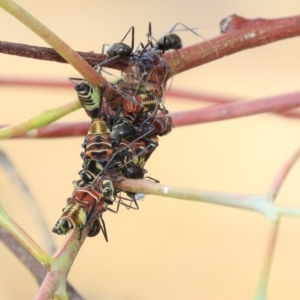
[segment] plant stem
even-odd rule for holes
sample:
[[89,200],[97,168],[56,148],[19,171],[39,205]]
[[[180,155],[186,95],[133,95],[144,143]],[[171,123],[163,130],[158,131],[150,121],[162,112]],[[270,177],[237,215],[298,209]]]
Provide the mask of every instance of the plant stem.
[[173,75],[177,74],[201,65],[246,49],[261,46],[280,40],[298,36],[300,35],[300,15],[283,18],[273,19],[268,20],[259,18],[255,19],[248,19],[235,15],[231,15],[221,22],[221,29],[222,35],[204,42],[183,48],[177,51],[167,51],[164,55],[172,71]]
[[20,242],[35,258],[36,259],[48,269],[53,259],[39,247],[27,233],[8,215],[0,203],[0,225],[4,228]]
[[226,120],[246,116],[269,112],[275,112],[294,109],[300,106],[300,92],[294,92],[292,93],[248,101],[237,101],[232,103],[210,106],[202,109],[192,110],[170,114],[174,122],[174,125],[179,126],[192,125],[194,124],[211,122],[221,120]]
[[[25,132],[33,129],[47,125],[68,114],[69,113],[81,108],[81,103],[77,100],[74,101],[59,107],[47,110],[27,120],[17,124],[11,125],[7,127],[0,129],[0,139],[8,138]],[[27,134],[30,135],[30,133]]]
[[36,296],[34,300],[42,300],[51,299],[57,297],[57,299],[68,299],[66,292],[66,284],[67,276],[74,261],[89,231],[89,227],[85,227],[82,231],[80,241],[79,238],[79,230],[72,230],[71,233],[68,233],[64,242],[61,247],[54,256],[54,258],[49,271]]
[[295,151],[295,152],[282,167],[276,176],[268,192],[271,200],[274,201],[285,179],[289,173],[292,168],[300,157],[300,148]]
[[50,30],[44,25],[35,18],[24,9],[12,0],[0,0],[0,6],[5,10],[16,18],[35,33],[51,46],[67,61],[85,78],[92,84],[96,86],[100,84],[105,85],[107,84],[107,80],[98,73],[79,55],[68,45]]
[[[275,112],[293,109],[300,106],[300,92],[296,93],[293,93],[248,101],[236,101],[218,105],[213,105],[208,107],[195,110],[184,111],[170,114],[173,121],[173,125],[178,126],[195,125],[193,124],[211,122],[219,120],[224,120],[268,112]],[[85,135],[88,129],[89,123],[84,123],[54,124],[49,127],[41,128],[25,134],[23,132],[39,126],[32,127],[25,126],[23,123],[16,125],[13,130],[7,130],[12,127],[0,128],[0,138],[24,134],[19,137],[57,137],[72,136]],[[50,119],[48,123],[68,113],[70,110],[66,110],[66,113],[61,112],[57,113],[57,118]],[[42,126],[47,124],[47,121],[39,125]],[[76,109],[80,107],[79,103]]]
[[283,206],[279,206],[269,201],[269,195],[263,195],[241,194],[229,193],[225,193],[178,187],[155,183],[148,180],[135,180],[129,179],[121,178],[114,182],[114,186],[123,191],[138,192],[155,195],[185,200],[215,204],[256,211],[264,215],[271,220],[276,220],[279,214],[283,214],[295,216],[300,216],[300,207]]
[[[9,233],[5,229],[0,227],[0,238],[3,243],[15,254],[16,258],[20,260],[24,264],[34,277],[40,286],[45,278],[47,271],[17,240]],[[82,296],[67,282],[67,292],[70,297],[70,299],[75,300],[83,300]]]
[[270,222],[270,230],[269,234],[263,262],[261,270],[255,295],[255,300],[266,300],[267,298],[267,285],[271,267],[272,261],[274,254],[275,247],[278,234],[278,231],[280,223],[280,218],[278,219]]

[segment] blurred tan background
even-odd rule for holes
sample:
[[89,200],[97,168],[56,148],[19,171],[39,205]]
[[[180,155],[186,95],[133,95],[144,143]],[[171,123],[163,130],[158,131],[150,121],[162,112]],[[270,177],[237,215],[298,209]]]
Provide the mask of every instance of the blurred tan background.
[[[78,256],[69,276],[70,281],[87,300],[105,299],[147,300],[160,299],[214,299],[247,300],[253,298],[265,248],[269,225],[265,217],[249,211],[151,196],[140,203],[140,211],[128,211],[124,209],[116,215],[107,212],[104,216],[108,230],[109,244],[100,236],[87,240]],[[285,119],[274,115],[266,114],[242,119],[174,129],[170,135],[161,139],[159,147],[147,165],[149,175],[166,184],[220,191],[247,193],[265,193],[279,168],[300,145],[300,121]],[[24,1],[17,1],[76,50],[101,52],[102,44],[119,42],[132,24],[136,29],[135,43],[145,42],[148,22],[152,22],[154,36],[159,37],[179,21],[191,27],[199,27],[199,32],[208,39],[219,34],[218,22],[233,13],[249,18],[275,18],[299,14],[300,4],[297,0],[211,1],[206,0],[152,1],[69,1]],[[174,77],[173,87],[227,96],[256,98],[299,90],[300,56],[300,37],[235,54]],[[72,191],[72,183],[81,167],[80,150],[83,137],[45,140],[10,140],[0,142],[0,147],[7,152],[21,174],[28,183],[44,214],[50,231]],[[300,220],[285,217],[282,222],[268,289],[268,300],[299,299],[300,255]],[[66,103],[76,98],[74,90],[0,87],[1,106],[0,123],[18,122],[46,109]],[[0,243],[0,299],[32,299],[38,288],[32,276],[4,246]],[[1,77],[16,77],[66,80],[79,75],[69,65],[8,56],[0,54]],[[43,244],[35,221],[31,218],[18,192],[1,168],[0,173],[0,198],[5,208],[38,243]],[[42,40],[5,12],[0,9],[0,40],[46,46]],[[298,164],[292,171],[279,195],[278,204],[299,205],[299,185],[300,167]],[[169,98],[165,102],[170,112],[200,107],[200,103]],[[88,121],[87,115],[81,109],[61,121]],[[199,38],[186,31],[180,34],[185,45],[198,42]],[[58,247],[65,237],[53,235]]]

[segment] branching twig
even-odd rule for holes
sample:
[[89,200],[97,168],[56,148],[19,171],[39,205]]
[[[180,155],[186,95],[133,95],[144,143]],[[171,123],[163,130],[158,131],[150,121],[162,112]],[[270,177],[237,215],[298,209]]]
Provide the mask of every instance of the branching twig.
[[114,185],[121,190],[133,192],[140,192],[146,194],[150,194],[173,198],[185,200],[195,201],[208,203],[228,206],[256,211],[263,214],[271,220],[277,219],[278,215],[288,215],[300,217],[300,207],[283,206],[275,205],[269,201],[268,195],[239,194],[231,193],[225,193],[180,187],[176,187],[168,185],[160,184],[147,180],[135,180],[122,178],[122,182],[115,182]]
[[45,268],[23,247],[16,239],[3,228],[0,227],[0,238],[1,240],[29,270],[37,281],[38,285],[40,285],[44,279],[47,272]]
[[[64,285],[67,279],[67,276],[72,265],[78,252],[84,241],[90,228],[86,227],[79,233],[79,230],[74,230],[69,234],[67,236],[64,243],[55,255],[53,260],[50,266],[49,271],[40,288],[34,300],[57,299],[68,299],[66,294],[65,285]],[[81,237],[79,241],[79,234],[80,234]],[[54,296],[54,294],[57,298],[56,298]]]
[[[300,16],[271,20],[265,20],[261,19],[249,20],[236,16],[232,16],[221,22],[221,28],[224,34],[209,41],[190,46],[177,51],[167,51],[164,55],[170,66],[172,75],[182,72],[208,62],[236,52],[280,40],[300,35]],[[257,211],[266,216],[274,226],[271,233],[259,287],[258,299],[262,298],[265,293],[266,281],[275,244],[279,218],[285,214],[300,217],[300,207],[280,206],[270,200],[270,195],[256,195],[221,193],[199,190],[173,187],[144,180],[133,180],[125,179],[114,184],[118,189],[133,192],[141,192],[181,199],[218,204]],[[85,227],[80,242],[78,238],[78,231],[73,231],[57,255],[52,260],[7,214],[0,205],[0,224],[10,232],[37,260],[45,265],[49,272],[44,281],[36,298],[37,300],[54,298],[67,299],[65,285],[67,276],[74,259],[80,248],[89,229]],[[300,92],[287,95],[258,100],[224,104],[173,115],[174,125],[186,125],[233,118],[271,111],[290,110],[300,105]],[[61,55],[54,58],[62,62],[61,56],[71,64],[93,85],[101,84],[107,87],[103,95],[108,98],[113,91],[107,81],[99,74],[80,56],[54,34],[14,2],[7,0],[0,0],[0,5],[41,37]],[[46,113],[40,118],[32,118],[27,122],[0,130],[0,138],[9,137],[47,124],[56,119],[50,113]],[[18,53],[32,57],[36,55],[37,49],[29,49],[30,46],[22,45],[10,45],[4,42],[2,46],[2,51]],[[282,182],[295,159],[293,158],[286,165],[272,186],[270,194],[275,197]],[[45,48],[38,58],[43,59],[55,56],[53,50],[49,51]],[[121,69],[128,61],[118,58],[114,62],[114,67]],[[72,109],[78,109],[78,102],[72,105]],[[51,111],[56,114],[63,109],[59,108]],[[96,60],[106,58],[95,54]]]
[[[270,231],[265,252],[263,264],[261,268],[260,274],[256,291],[255,300],[262,300],[266,299],[267,284],[270,272],[271,265],[274,255],[277,238],[281,219],[280,213],[277,217],[270,221]],[[291,169],[299,158],[300,156],[300,149],[298,149],[289,159],[282,167],[275,178],[272,184],[268,194],[268,198],[270,203],[274,202],[281,187],[284,181]]]
[[[28,269],[32,274],[36,280],[39,286],[43,281],[47,272],[43,266],[20,244],[16,239],[3,228],[0,227],[0,239],[15,255]],[[67,289],[70,299],[75,300],[83,300],[80,294],[67,282]]]
[[14,238],[18,240],[18,242],[30,252],[33,257],[38,261],[47,269],[48,269],[52,261],[52,258],[38,245],[33,240],[7,213],[4,209],[0,203],[0,226],[7,230]]

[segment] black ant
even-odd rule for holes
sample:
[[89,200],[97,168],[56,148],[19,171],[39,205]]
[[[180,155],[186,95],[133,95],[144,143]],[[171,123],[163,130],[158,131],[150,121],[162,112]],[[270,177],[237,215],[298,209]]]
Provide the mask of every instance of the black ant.
[[[156,49],[161,50],[163,54],[164,52],[172,49],[177,50],[182,48],[182,43],[181,38],[176,34],[172,32],[179,30],[175,28],[179,25],[180,25],[185,28],[180,30],[187,30],[198,36],[202,38],[210,44],[215,50],[218,55],[218,52],[216,48],[216,47],[209,42],[202,36],[199,34],[193,29],[180,22],[177,22],[169,31],[169,32],[161,37],[156,43],[153,48]],[[154,39],[152,36],[151,23],[149,23],[148,39],[151,44],[152,44],[152,40]]]
[[[153,45],[152,40],[156,41],[155,46],[154,44],[153,49],[162,51],[162,53],[163,53],[168,50],[174,49],[178,49],[182,48],[182,44],[181,39],[177,34],[173,33],[173,32],[177,25],[182,23],[176,23],[173,27],[167,34],[163,36],[157,41],[153,38],[152,33],[151,23],[149,21],[149,27],[147,36],[149,41],[151,45]],[[185,28],[189,28],[185,26],[184,24]]]
[[[119,57],[122,58],[127,58],[131,56],[133,51],[134,45],[134,34],[135,30],[133,25],[128,31],[123,38],[119,43],[115,43],[109,46],[106,52],[109,57],[108,59],[98,64],[93,68],[95,69],[99,68],[103,65]],[[131,43],[131,47],[124,43],[123,42],[130,32],[130,30],[132,34]],[[102,52],[104,52],[104,44],[103,47]]]
[[[121,41],[121,42],[110,45],[107,50],[107,54],[110,58],[117,57],[129,57],[132,53],[134,46],[134,26],[132,26],[128,31]],[[123,43],[123,40],[126,38],[130,31],[132,32],[132,42],[131,47]]]

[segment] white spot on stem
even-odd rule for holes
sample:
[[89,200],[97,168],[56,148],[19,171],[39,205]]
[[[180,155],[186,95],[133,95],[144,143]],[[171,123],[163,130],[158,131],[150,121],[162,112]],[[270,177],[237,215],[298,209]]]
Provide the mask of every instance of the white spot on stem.
[[37,137],[38,133],[38,130],[37,129],[33,129],[29,131],[28,130],[27,135],[29,137]]
[[255,32],[251,32],[249,33],[245,35],[244,34],[244,39],[247,39],[245,40],[253,38],[256,36]]
[[168,186],[164,186],[164,194],[168,194],[169,188]]

